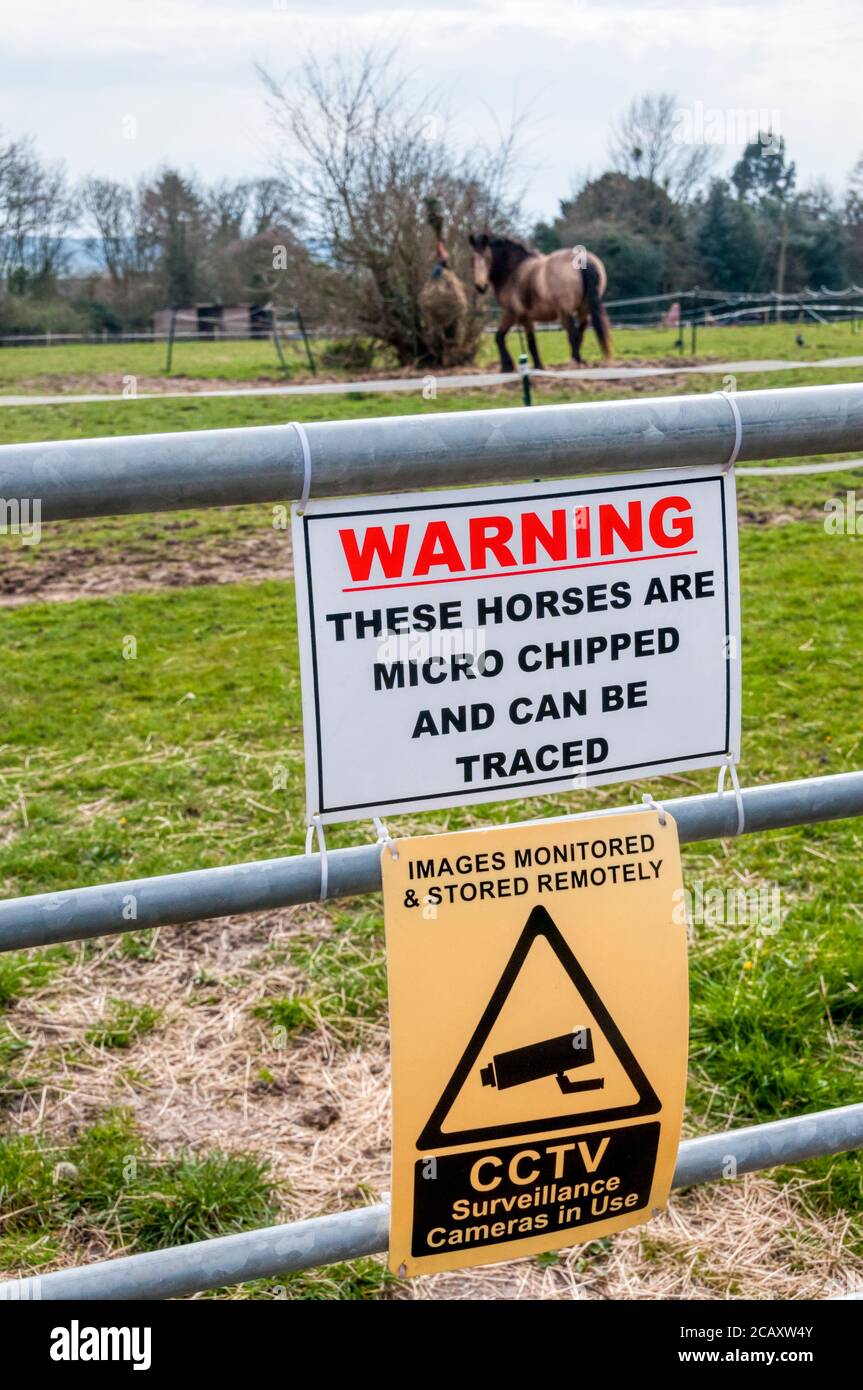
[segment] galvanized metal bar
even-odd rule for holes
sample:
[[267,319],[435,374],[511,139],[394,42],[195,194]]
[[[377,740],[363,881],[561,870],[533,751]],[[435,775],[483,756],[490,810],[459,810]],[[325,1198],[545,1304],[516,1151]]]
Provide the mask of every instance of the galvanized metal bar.
[[[178,924],[317,901],[320,893],[320,859],[316,854],[266,860],[16,898],[0,902],[0,951],[120,933],[141,928]],[[823,822],[863,815],[863,770],[849,773],[743,789],[745,833]],[[732,792],[668,799],[664,804],[677,821],[680,839],[684,843],[736,835],[738,810]],[[377,891],[381,888],[380,845],[370,844],[328,852],[328,896],[337,898]],[[595,814],[610,815],[640,808],[633,805],[561,818],[573,822]]]
[[[0,1284],[0,1300],[144,1300],[165,1299],[260,1278],[272,1277],[387,1250],[388,1206],[380,1205],[113,1260]],[[863,1147],[863,1104],[681,1142],[673,1184],[677,1188]]]
[[346,1212],[77,1267],[47,1275],[0,1283],[0,1304],[4,1299],[62,1301],[167,1299],[255,1279],[271,1277],[383,1251],[387,1249],[389,1212],[384,1204]]
[[842,1153],[863,1147],[863,1103],[701,1137],[681,1142],[672,1185],[679,1188],[719,1179],[733,1177],[825,1155]]
[[[321,422],[306,425],[313,459],[312,496],[337,496],[482,482],[577,476],[617,470],[693,465],[723,466],[735,439],[734,419],[725,399],[712,393],[654,399],[547,406],[540,408],[430,414],[359,421]],[[11,445],[0,447],[0,497],[40,499],[43,521],[300,498],[304,476],[300,442],[290,425]],[[740,461],[863,450],[863,383],[743,392],[737,396],[743,427]]]

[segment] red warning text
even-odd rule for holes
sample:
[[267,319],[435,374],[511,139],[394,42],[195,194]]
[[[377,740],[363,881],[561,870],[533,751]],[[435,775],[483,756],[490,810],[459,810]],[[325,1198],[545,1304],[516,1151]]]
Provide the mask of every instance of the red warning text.
[[495,575],[578,567],[617,560],[649,559],[668,554],[694,553],[695,531],[692,505],[684,494],[670,493],[651,500],[636,498],[620,503],[612,502],[523,510],[517,516],[472,514],[461,520],[430,519],[418,524],[409,521],[340,528],[338,533],[351,585],[373,587],[448,579],[478,579]]

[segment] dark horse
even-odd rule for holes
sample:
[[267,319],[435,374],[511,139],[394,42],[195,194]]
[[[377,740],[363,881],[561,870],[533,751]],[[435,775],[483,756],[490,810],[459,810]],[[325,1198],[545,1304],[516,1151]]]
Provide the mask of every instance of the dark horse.
[[483,293],[491,283],[502,312],[496,337],[503,372],[513,372],[514,364],[505,342],[508,331],[516,324],[524,328],[534,367],[541,368],[534,330],[535,323],[559,321],[568,335],[574,362],[581,365],[581,342],[589,318],[596,333],[605,361],[612,355],[610,325],[602,301],[607,282],[605,267],[598,257],[580,247],[542,255],[511,239],[480,234],[469,238],[474,257],[474,279],[476,291]]

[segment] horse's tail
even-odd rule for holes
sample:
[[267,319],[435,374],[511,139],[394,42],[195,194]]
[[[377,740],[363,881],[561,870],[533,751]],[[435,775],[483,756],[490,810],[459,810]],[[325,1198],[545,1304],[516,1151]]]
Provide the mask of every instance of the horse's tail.
[[596,334],[604,359],[608,360],[611,356],[612,348],[610,323],[605,309],[600,291],[600,276],[598,268],[591,260],[587,260],[581,271],[585,294],[593,328]]

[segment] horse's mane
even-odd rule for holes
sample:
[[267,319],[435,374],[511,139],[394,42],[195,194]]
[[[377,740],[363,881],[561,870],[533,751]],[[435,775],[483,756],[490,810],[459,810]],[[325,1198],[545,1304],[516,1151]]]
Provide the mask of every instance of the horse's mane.
[[496,289],[508,279],[525,259],[537,257],[538,253],[523,242],[514,238],[498,236],[489,238],[488,244],[492,254],[492,261],[489,273],[489,277]]
[[538,252],[533,248],[520,239],[501,236],[489,237],[489,246],[493,249],[510,249],[520,251],[525,257],[537,256]]

